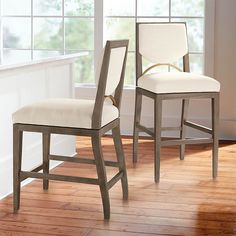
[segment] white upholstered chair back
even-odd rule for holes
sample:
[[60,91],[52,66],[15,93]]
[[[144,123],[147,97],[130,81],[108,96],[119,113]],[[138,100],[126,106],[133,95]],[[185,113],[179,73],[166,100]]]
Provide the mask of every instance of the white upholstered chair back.
[[[107,80],[106,83],[105,96],[109,96],[109,95],[113,94],[120,81],[121,75],[122,70],[126,52],[126,47],[120,47],[116,48],[112,48],[110,52],[110,58],[108,68]],[[102,63],[105,51],[105,48],[103,48],[96,70],[95,79],[96,85],[98,85],[101,71]]]
[[167,23],[169,24],[161,23],[140,23],[138,25],[139,43],[138,41],[139,52],[142,56],[148,60],[153,63],[171,63],[179,59],[188,53],[188,48],[186,26],[184,23]]
[[114,40],[110,41],[107,41],[106,45],[103,52],[103,57],[100,61],[97,70],[96,74],[97,92],[93,115],[92,124],[94,128],[100,127],[101,123],[101,119],[103,103],[105,98],[108,97],[112,100],[113,105],[117,107],[119,111],[124,80],[125,68],[128,46],[128,40]]
[[118,85],[120,81],[123,65],[125,59],[126,47],[118,47],[120,48],[115,48],[111,49],[110,55],[110,59],[109,63],[107,79],[105,94],[107,96],[113,94]]

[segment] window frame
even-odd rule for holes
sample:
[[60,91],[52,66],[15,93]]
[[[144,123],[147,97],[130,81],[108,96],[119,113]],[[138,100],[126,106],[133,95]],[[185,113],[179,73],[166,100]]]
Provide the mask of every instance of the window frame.
[[[66,48],[65,39],[66,38],[65,33],[65,23],[66,19],[93,19],[95,23],[95,15],[89,16],[71,15],[66,15],[65,12],[65,0],[62,0],[62,4],[61,15],[42,15],[34,14],[33,9],[34,5],[33,4],[33,0],[30,0],[31,7],[30,11],[30,15],[16,15],[12,14],[8,15],[4,15],[2,12],[2,0],[0,0],[0,10],[1,8],[0,15],[0,65],[4,65],[4,60],[3,53],[4,49],[15,50],[19,51],[23,50],[30,51],[30,59],[29,61],[35,60],[34,51],[39,51],[54,52],[52,51],[58,52],[56,51],[63,53],[60,55],[66,55],[68,51],[69,52],[86,52],[90,53],[95,51],[94,50],[84,49],[68,49]],[[35,19],[39,19],[42,18],[51,18],[49,19],[57,18],[61,19],[62,29],[62,47],[57,49],[50,48],[48,49],[44,48],[40,49],[35,49],[34,46],[34,21]],[[3,45],[3,23],[2,25],[3,20],[8,18],[26,18],[30,19],[30,32],[31,36],[30,41],[30,48],[4,48]],[[18,64],[18,62],[14,63],[11,64]],[[23,63],[26,62],[27,64],[27,61],[23,61]],[[94,36],[94,40],[95,42],[95,38]]]
[[[104,16],[103,8],[104,0],[94,0],[94,16],[65,16],[65,12],[64,5],[65,1],[62,0],[62,16],[41,16],[42,17],[48,17],[52,18],[55,17],[62,18],[63,30],[63,47],[61,50],[64,54],[69,50],[65,48],[65,19],[74,18],[94,18],[94,50],[70,50],[73,51],[81,51],[94,52],[94,69],[98,63],[100,59],[100,54],[102,50],[104,38],[103,32],[104,28],[104,19],[109,17],[114,18],[134,18],[136,23],[138,19],[145,18],[156,18],[151,16],[143,16],[141,17],[137,15],[137,0],[135,0],[135,16]],[[200,52],[203,54],[204,62],[203,73],[213,77],[214,73],[214,33],[215,11],[215,0],[205,0],[205,10],[204,17],[195,17],[198,18],[204,18],[204,33],[203,52]],[[33,54],[34,48],[33,41],[34,37],[33,32],[33,22],[34,18],[41,17],[39,16],[33,15],[33,0],[31,0],[31,15],[3,15],[1,10],[0,15],[1,20],[0,29],[0,64],[3,64],[3,38],[2,19],[9,17],[30,17],[31,21],[31,45],[30,49],[26,49],[31,51],[31,60],[33,60]],[[171,19],[171,0],[169,0],[169,16],[161,16],[155,17],[158,18],[165,18],[165,19],[169,17],[169,22]],[[94,85],[92,84],[83,85],[85,84],[76,83],[75,86],[84,86],[88,87],[89,86],[94,87]],[[195,18],[187,16],[178,17],[176,16],[172,18]],[[0,0],[0,9],[2,9],[2,0]],[[191,54],[200,54],[197,52],[191,52]],[[55,51],[48,49],[43,49],[46,51]],[[129,52],[135,53],[135,51],[131,51]],[[15,49],[18,50],[25,50],[23,49]]]
[[[108,15],[106,16],[104,13],[104,19],[108,18],[109,19],[115,18],[114,19],[118,18],[122,19],[123,18],[130,19],[134,19],[135,23],[137,22],[141,22],[143,18],[144,19],[152,19],[149,21],[154,21],[152,20],[156,18],[159,19],[164,19],[166,23],[167,22],[176,22],[173,20],[178,19],[202,19],[203,21],[203,47],[201,51],[194,51],[190,50],[189,53],[190,57],[196,55],[202,55],[203,59],[202,68],[202,72],[200,73],[205,73],[205,27],[206,19],[205,21],[206,15],[206,6],[208,1],[206,0],[204,2],[204,9],[205,11],[203,16],[176,16],[178,15],[172,16],[172,0],[169,0],[168,5],[168,15],[158,16],[144,16],[146,15],[140,16],[138,14],[138,0],[134,0],[135,8],[135,10],[134,15]],[[134,50],[129,50],[128,52],[128,56],[130,52],[135,54],[135,48]],[[134,85],[135,83],[135,77],[134,79]],[[131,86],[126,86],[129,87]]]

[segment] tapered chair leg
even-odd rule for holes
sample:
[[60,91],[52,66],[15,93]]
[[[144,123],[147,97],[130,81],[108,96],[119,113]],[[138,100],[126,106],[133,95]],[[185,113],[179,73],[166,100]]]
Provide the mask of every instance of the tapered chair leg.
[[[50,134],[47,134],[43,133],[43,172],[44,174],[48,174],[49,172],[49,162],[50,146]],[[46,190],[48,189],[49,184],[49,180],[47,179],[43,179],[43,189]]]
[[22,130],[21,132],[15,124],[13,127],[13,207],[14,213],[16,213],[20,206],[20,191],[21,183],[20,176],[22,157],[22,148],[23,134]]
[[[186,122],[187,116],[189,103],[189,99],[183,99],[182,102],[182,107],[181,122],[180,139],[185,139],[186,135],[186,125],[184,125],[185,120]],[[181,144],[180,147],[180,160],[184,160],[185,150],[185,144]]]
[[128,198],[128,187],[127,174],[125,161],[123,147],[120,132],[120,127],[118,124],[112,131],[113,138],[116,152],[117,158],[119,165],[119,170],[123,172],[123,176],[121,179],[123,195],[123,199],[127,200]]
[[159,96],[156,96],[154,103],[154,170],[155,182],[159,182],[160,176],[160,165],[161,147],[161,134],[162,108],[162,100],[157,97]]
[[105,166],[102,151],[101,138],[99,134],[97,132],[96,134],[92,136],[92,144],[93,152],[95,160],[97,172],[99,183],[100,190],[102,199],[104,216],[104,219],[109,219],[110,217],[110,205],[109,194],[107,184],[107,179]]
[[133,163],[136,163],[137,161],[137,155],[138,145],[139,131],[137,127],[137,124],[140,124],[141,111],[142,103],[142,94],[140,93],[136,90],[135,105],[135,114],[134,119],[133,136]]
[[212,107],[212,132],[213,132],[212,136],[213,140],[212,153],[212,174],[213,178],[215,178],[217,177],[218,167],[218,156],[219,130],[219,95],[215,95],[215,97],[211,99]]

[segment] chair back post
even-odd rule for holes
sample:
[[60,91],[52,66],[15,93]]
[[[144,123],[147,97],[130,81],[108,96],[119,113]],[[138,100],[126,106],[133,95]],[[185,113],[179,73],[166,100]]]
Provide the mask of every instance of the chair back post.
[[108,72],[109,63],[110,57],[110,43],[111,42],[107,41],[104,52],[103,60],[100,73],[98,86],[96,96],[94,108],[92,118],[92,128],[97,129],[101,127],[101,121],[103,106],[104,99],[105,93],[106,83]]
[[139,52],[139,36],[138,38],[139,32],[139,24],[141,23],[136,23],[136,87],[137,85],[138,78],[142,75],[142,57],[140,53]]
[[190,68],[189,57],[189,53],[187,53],[183,58],[183,71],[186,72],[190,72]]
[[[183,61],[183,71],[186,72],[190,72],[190,67],[189,54],[189,50],[185,56],[184,54]],[[186,36],[188,41],[187,30],[187,26],[186,22],[183,22],[184,25],[185,23],[186,32]]]
[[106,88],[108,79],[110,62],[112,49],[118,48],[121,47],[125,47],[125,53],[122,65],[122,70],[121,70],[119,82],[114,92],[114,97],[116,104],[117,108],[120,109],[120,105],[123,86],[124,82],[125,68],[127,55],[128,45],[128,40],[112,40],[106,42],[102,65],[100,74],[99,79],[98,87],[95,102],[95,104],[92,117],[92,127],[93,129],[97,129],[101,128],[101,123],[103,107],[104,100],[106,96]]
[[124,82],[125,72],[127,58],[128,46],[129,41],[127,40],[123,40],[121,41],[113,42],[117,44],[117,46],[126,47],[126,50],[124,60],[123,62],[121,74],[120,81],[115,91],[114,96],[116,103],[116,105],[120,112],[120,108],[122,96]]

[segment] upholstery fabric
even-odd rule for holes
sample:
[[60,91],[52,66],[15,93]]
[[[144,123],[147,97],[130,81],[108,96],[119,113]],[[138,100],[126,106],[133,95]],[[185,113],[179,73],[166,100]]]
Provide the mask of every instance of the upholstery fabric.
[[[111,49],[110,61],[109,64],[107,82],[106,86],[105,95],[107,95],[108,96],[113,94],[116,88],[119,83],[122,70],[123,62],[124,62],[125,52],[126,48],[124,47],[119,47],[121,48],[117,48]],[[97,65],[95,75],[95,79],[96,85],[98,85],[102,64],[103,59],[105,50],[103,48]]]
[[186,28],[185,24],[175,23],[171,24],[171,23],[166,24],[139,24],[139,51],[143,57],[144,57],[148,60],[153,63],[172,63],[182,57],[188,53],[188,45],[187,41]]
[[[66,98],[56,98],[54,99],[49,99],[26,106],[20,109],[13,114],[13,123],[20,123],[29,124],[44,125],[53,126],[70,127],[91,129],[92,117],[95,101],[93,100],[74,99]],[[102,126],[103,126],[114,120],[119,117],[119,112],[117,108],[108,102],[104,102],[102,117]]]
[[110,60],[108,71],[107,83],[106,86],[105,95],[112,95],[120,81],[120,78],[124,61],[125,54],[126,48],[124,47],[119,47],[121,48],[117,48],[111,49]]
[[220,88],[220,83],[214,79],[210,77],[186,72],[167,72],[163,73],[156,73],[146,74],[142,76],[138,79],[138,87],[151,91],[155,93],[180,93],[185,92],[183,93],[192,92],[219,92]]

